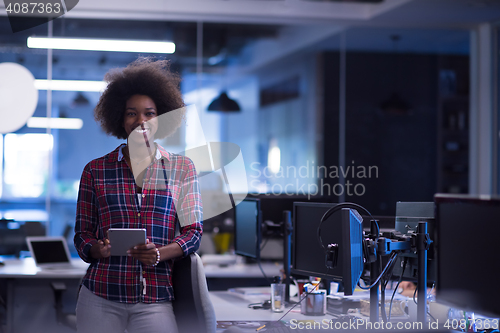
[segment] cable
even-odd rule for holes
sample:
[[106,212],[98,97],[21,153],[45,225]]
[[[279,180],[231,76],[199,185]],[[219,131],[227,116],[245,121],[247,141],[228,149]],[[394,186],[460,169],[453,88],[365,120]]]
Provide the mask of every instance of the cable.
[[[415,304],[418,304],[415,298],[416,294],[418,288],[416,288],[413,295],[413,300]],[[430,313],[429,310],[427,310],[426,313],[428,315],[436,322],[437,322],[437,318],[436,320]],[[428,309],[428,307],[426,303],[426,309]],[[426,299],[425,301],[427,302]]]
[[[392,271],[398,255],[397,253],[393,253],[393,254],[389,260],[389,261],[393,261],[392,262],[386,273],[387,277],[382,276],[381,281],[381,310],[382,316],[384,321],[387,322],[387,314],[385,306],[385,292],[387,284],[390,279],[390,276],[392,276]],[[389,316],[390,318],[390,314],[389,312]]]
[[269,284],[271,284],[271,282],[267,276],[266,275],[261,265],[261,262],[260,257],[257,261],[257,263],[264,277],[268,283]]
[[340,203],[334,206],[327,210],[321,219],[319,225],[317,229],[317,237],[321,247],[322,247],[325,252],[327,251],[324,245],[323,244],[321,237],[321,225],[332,215],[336,212],[344,208],[350,208],[356,210],[360,210],[367,214],[376,223],[377,229],[379,232],[380,229],[378,225],[378,223],[373,217],[370,212],[360,205],[353,203],[346,202],[344,203]]
[[381,311],[382,317],[384,321],[384,322],[388,322],[387,317],[387,315],[385,307],[385,286],[382,282],[381,287]]
[[255,310],[258,309],[263,309],[267,310],[271,307],[270,303],[265,303],[271,301],[265,301],[263,302],[255,303],[251,303],[247,305],[247,307]]
[[264,249],[268,242],[270,238],[269,236],[267,237],[266,237],[263,245],[261,245],[260,250],[261,251]]
[[390,279],[390,276],[392,276],[392,271],[398,255],[398,253],[393,253],[390,258],[388,262],[389,266],[385,274],[382,274],[381,281],[381,310],[382,316],[384,321],[387,322],[387,314],[385,306],[385,292],[387,284]]
[[307,292],[304,297],[302,297],[299,295],[300,300],[296,303],[286,312],[277,320],[275,322],[271,322],[271,324],[267,324],[260,327],[256,330],[260,330],[267,326],[267,327],[271,327],[272,324],[275,323],[277,324],[289,313],[313,292],[319,286],[321,279],[318,282],[311,291]]
[[[438,322],[438,320],[432,316],[431,312],[430,314],[430,309],[427,305],[427,313],[433,321]],[[432,293],[435,287],[435,283],[433,283],[433,284],[430,291],[429,292],[430,295],[432,295]]]
[[398,258],[399,253],[395,253],[397,254],[395,255],[391,265],[388,269],[384,277],[382,277],[381,282],[382,285],[384,289],[386,289],[388,284],[392,277],[394,268],[397,261],[397,256]]
[[[416,297],[416,295],[418,288],[416,288],[413,295],[413,299],[414,303],[418,305],[417,301],[415,297]],[[433,320],[437,321],[430,313],[428,310],[426,311],[426,315],[427,313]],[[431,290],[431,293],[434,288],[434,282]],[[428,307],[426,303],[426,309],[429,309],[428,308]],[[427,304],[427,300],[425,300],[425,301]]]
[[408,261],[408,257],[405,257],[403,263],[402,271],[399,278],[398,282],[395,289],[394,290],[391,298],[389,310],[389,321],[391,317],[392,306],[395,294],[396,293],[401,282],[403,277],[406,266]]
[[427,311],[427,315],[428,313],[429,317],[431,317],[431,318],[434,322],[438,322],[438,320],[431,315],[430,311]]
[[382,280],[385,280],[384,285],[385,288],[390,280],[391,280],[392,276],[396,261],[397,257],[399,254],[400,253],[396,253],[396,255],[394,259],[393,263],[389,268],[387,274],[388,278]]
[[398,255],[393,253],[393,255],[389,260],[381,274],[378,277],[374,283],[373,281],[373,284],[367,287],[363,287],[358,283],[358,287],[364,290],[368,290],[375,286],[380,280],[386,272],[388,268],[393,262],[394,258]]
[[255,260],[263,276],[266,280],[268,284],[271,284],[272,283],[266,275],[262,267],[260,258],[256,259],[254,258],[250,258],[254,260]]
[[429,293],[431,296],[432,294],[432,293],[435,287],[435,281],[432,285],[431,289]]

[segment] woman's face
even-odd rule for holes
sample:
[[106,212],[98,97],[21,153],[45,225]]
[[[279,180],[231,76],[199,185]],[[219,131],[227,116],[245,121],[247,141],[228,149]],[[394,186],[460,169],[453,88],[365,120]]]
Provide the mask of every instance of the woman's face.
[[153,100],[149,97],[145,95],[134,95],[127,100],[124,115],[123,126],[128,136],[128,141],[138,144],[142,143],[147,145],[154,140],[154,135],[158,129],[157,112],[156,106]]

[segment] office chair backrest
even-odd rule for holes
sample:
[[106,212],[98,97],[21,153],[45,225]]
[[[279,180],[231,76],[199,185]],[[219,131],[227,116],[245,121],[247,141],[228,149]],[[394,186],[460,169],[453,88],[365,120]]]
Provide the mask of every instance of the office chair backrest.
[[208,289],[201,259],[195,252],[186,257],[179,259],[174,262],[172,281],[173,285],[175,299],[172,304],[179,332],[180,333],[200,332],[205,333],[215,333],[216,329],[216,323],[215,312],[209,296]]

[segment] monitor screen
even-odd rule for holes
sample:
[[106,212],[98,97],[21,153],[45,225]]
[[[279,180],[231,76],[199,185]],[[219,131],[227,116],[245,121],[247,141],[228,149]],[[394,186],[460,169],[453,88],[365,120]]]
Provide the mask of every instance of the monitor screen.
[[21,229],[0,229],[0,255],[12,255],[19,256],[20,251],[24,250],[25,246],[25,235],[23,234]]
[[260,200],[253,198],[246,198],[235,207],[235,222],[234,241],[235,253],[244,256],[256,259],[260,259],[261,226],[260,207]]
[[325,248],[329,244],[338,244],[338,250],[337,265],[332,269],[326,266],[325,250],[321,247],[317,235],[318,229],[322,216],[332,207],[337,204],[319,203],[294,203],[292,242],[292,273],[318,277],[341,282],[343,283],[345,294],[351,296],[363,272],[362,223],[361,216],[354,210],[345,208],[329,217],[321,226],[321,238]]
[[500,235],[500,198],[493,198],[477,197],[443,194],[435,194],[436,209],[437,249],[438,274],[436,290],[436,297],[438,301],[459,309],[474,311],[484,315],[500,316],[500,289],[496,285],[496,270],[498,266],[498,235]]

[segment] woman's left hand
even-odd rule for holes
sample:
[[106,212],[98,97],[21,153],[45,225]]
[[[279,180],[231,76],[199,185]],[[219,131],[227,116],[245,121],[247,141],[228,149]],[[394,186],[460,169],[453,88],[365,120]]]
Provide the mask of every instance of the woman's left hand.
[[145,244],[138,245],[132,248],[127,252],[129,256],[131,256],[140,261],[144,264],[150,266],[155,265],[157,258],[157,253],[155,244],[149,242],[149,239],[147,239]]

